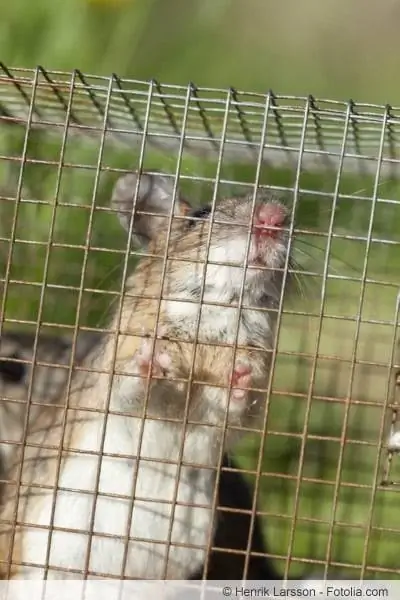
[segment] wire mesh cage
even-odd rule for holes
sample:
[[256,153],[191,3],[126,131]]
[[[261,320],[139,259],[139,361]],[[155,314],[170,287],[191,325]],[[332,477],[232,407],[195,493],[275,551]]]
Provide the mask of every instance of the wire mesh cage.
[[243,92],[168,85],[70,73],[10,69],[1,64],[0,84],[2,321],[0,349],[2,498],[0,561],[3,577],[56,577],[271,579],[309,576],[398,579],[398,457],[398,359],[400,210],[398,196],[398,110],[392,107]]

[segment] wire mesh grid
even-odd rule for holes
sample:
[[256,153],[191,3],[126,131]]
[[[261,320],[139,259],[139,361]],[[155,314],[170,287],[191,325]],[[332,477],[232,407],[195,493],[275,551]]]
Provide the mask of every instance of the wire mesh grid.
[[[396,108],[234,91],[183,87],[70,73],[9,69],[3,64],[0,82],[0,124],[5,136],[22,135],[17,153],[6,147],[0,158],[12,191],[1,194],[9,221],[1,239],[4,259],[0,374],[2,378],[4,479],[2,563],[6,579],[25,568],[28,578],[39,567],[45,576],[189,578],[218,572],[218,578],[286,578],[312,567],[324,576],[343,572],[349,577],[397,577],[396,468],[396,448],[388,448],[387,438],[396,431],[397,403],[394,397],[397,370],[399,222],[397,162],[398,112]],[[286,192],[292,217],[286,224],[288,253],[275,270],[275,301],[250,302],[245,277],[251,277],[251,266],[244,262],[234,295],[213,296],[204,264],[230,270],[229,253],[215,253],[215,231],[225,227],[234,241],[246,238],[245,249],[248,256],[256,233],[250,226],[259,213],[258,189]],[[167,436],[157,423],[178,437],[199,427],[193,423],[193,398],[205,398],[207,388],[231,393],[238,379],[235,358],[255,354],[267,363],[262,386],[244,376],[241,386],[263,395],[265,409],[258,424],[234,425],[228,408],[191,457],[182,442],[169,445]],[[146,388],[141,410],[151,410],[158,387],[175,380],[174,394],[186,396],[177,414],[173,405],[161,415],[147,415],[134,430],[135,451],[111,436],[130,404],[115,406],[114,389],[124,389],[124,364],[149,344],[138,340],[145,332],[151,341],[150,359],[158,366]],[[131,171],[151,173],[148,180],[130,185],[127,205],[112,206],[104,174],[115,180]],[[261,344],[239,338],[243,323],[252,313],[267,314],[273,326]],[[244,446],[240,468],[226,457],[221,440],[240,428],[254,441]],[[113,318],[105,326],[95,327],[81,316],[87,303],[94,303],[101,295]],[[120,271],[114,287],[89,278],[92,254]],[[40,277],[18,276],[18,246],[25,253],[40,248]],[[179,304],[174,318],[189,322],[189,341],[176,327],[164,333],[166,299]],[[30,185],[29,168],[52,171],[50,199],[44,201],[42,188]],[[245,476],[252,494],[245,507],[236,503],[237,488],[225,491],[229,477]],[[34,318],[21,314],[9,298],[34,289]],[[25,209],[45,206],[45,222],[36,240]],[[82,171],[91,176],[82,202],[69,190]],[[138,234],[163,240],[164,244],[134,250],[128,241]],[[225,189],[242,194],[244,185],[249,195],[223,214]],[[208,186],[197,202],[210,210],[197,213],[187,200],[198,185]],[[170,369],[169,352],[157,351],[159,345],[186,357],[185,368]],[[69,229],[83,223],[79,236],[71,240],[60,234],[60,210]],[[191,288],[171,286],[171,264],[182,271]],[[203,306],[214,317],[206,345],[202,337]],[[231,167],[239,161],[254,168],[244,183]],[[107,159],[109,146],[124,151],[129,166]],[[272,551],[253,542],[261,520]],[[237,537],[218,539],[219,522],[236,528]],[[60,305],[73,297],[71,319],[60,319]],[[126,231],[104,236],[116,220],[116,207]],[[90,143],[94,155],[75,158],[72,149]],[[223,319],[234,306],[230,335],[213,331],[227,326]],[[75,250],[79,253],[77,274],[70,278],[67,271]],[[160,155],[169,157],[162,175],[151,167]],[[204,231],[201,251],[191,248],[199,226]],[[32,330],[28,337],[6,331],[18,324]],[[289,183],[273,176],[283,166],[291,172]],[[300,291],[290,295],[288,279],[298,279]],[[199,370],[198,363],[208,351],[213,363]],[[199,476],[201,491],[194,502],[196,485],[187,473]],[[195,170],[203,161],[211,165],[206,177]],[[219,555],[229,557],[221,577]],[[217,519],[217,532],[211,529],[209,510]],[[228,368],[220,360],[232,348]],[[31,148],[35,132],[44,132],[38,143]],[[145,226],[128,219],[133,210]],[[143,469],[135,468],[134,457],[140,455]],[[169,205],[161,221],[160,201]],[[305,179],[322,170],[324,179]],[[193,238],[187,248],[181,244],[187,234]],[[59,142],[47,149],[47,136]],[[144,282],[154,268],[154,282]],[[119,477],[122,462],[128,471]],[[143,305],[153,316],[149,323]]]
[[[30,112],[31,126],[56,131],[65,127],[65,114],[68,113],[69,135],[84,133],[97,139],[102,132],[117,144],[140,145],[144,129],[149,143],[166,150],[179,146],[185,112],[185,147],[202,156],[218,153],[222,134],[224,138],[224,156],[252,161],[258,158],[261,139],[265,136],[263,159],[271,164],[290,160],[297,164],[299,147],[302,137],[302,163],[314,166],[337,165],[342,153],[343,129],[347,112],[346,151],[346,167],[375,172],[378,154],[382,154],[380,170],[397,166],[398,109],[387,106],[325,100],[317,100],[312,97],[276,96],[271,90],[268,95],[268,131],[266,136],[262,133],[265,109],[265,95],[234,90],[198,88],[192,83],[187,87],[161,84],[157,81],[145,82],[133,80],[123,81],[115,74],[110,78],[86,75],[77,70],[73,73],[49,72],[40,67],[37,71],[18,69],[10,70],[2,63],[0,104],[3,123],[24,125]],[[382,122],[385,118],[385,135],[381,141]]]

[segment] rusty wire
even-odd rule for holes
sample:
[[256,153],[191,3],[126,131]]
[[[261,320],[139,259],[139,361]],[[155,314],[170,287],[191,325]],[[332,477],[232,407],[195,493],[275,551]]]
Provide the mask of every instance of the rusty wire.
[[[299,235],[324,242],[322,264],[298,270],[287,263],[284,270],[319,282],[320,289],[316,304],[286,307],[282,296],[279,302],[275,342],[270,351],[272,368],[266,393],[268,409],[260,426],[247,429],[260,441],[253,467],[239,470],[255,480],[248,543],[241,551],[224,547],[224,551],[244,555],[244,572],[233,576],[246,576],[251,554],[251,534],[256,516],[266,518],[266,534],[270,519],[288,523],[286,551],[268,553],[279,562],[283,577],[290,576],[292,563],[314,565],[327,578],[331,568],[354,570],[360,577],[399,575],[399,566],[370,563],[370,547],[374,536],[400,535],[397,523],[376,524],[377,498],[395,491],[400,483],[392,473],[399,459],[384,447],[391,428],[397,428],[398,396],[394,397],[396,371],[400,368],[397,351],[399,313],[394,302],[382,317],[364,313],[369,291],[374,288],[373,304],[388,303],[398,295],[400,280],[370,267],[372,249],[378,246],[399,251],[400,237],[374,230],[378,207],[391,206],[400,225],[399,197],[385,197],[382,181],[398,181],[399,108],[286,96],[204,88],[162,85],[158,82],[122,81],[116,74],[109,78],[83,75],[79,70],[71,73],[10,69],[0,64],[0,131],[23,131],[24,141],[21,156],[0,155],[0,163],[20,167],[15,194],[2,193],[0,202],[14,207],[13,226],[1,239],[9,248],[4,275],[0,334],[6,337],[7,327],[21,325],[33,327],[31,358],[7,357],[17,364],[34,364],[24,398],[1,398],[27,407],[21,441],[1,440],[4,446],[36,447],[28,439],[29,412],[35,407],[58,406],[64,410],[63,429],[59,444],[47,446],[59,453],[55,485],[31,484],[39,490],[51,489],[53,497],[48,537],[64,529],[54,525],[57,492],[72,489],[59,484],[67,412],[61,398],[53,402],[35,396],[33,372],[41,366],[65,370],[67,399],[77,372],[97,373],[94,366],[74,363],[79,332],[99,331],[114,338],[114,353],[107,372],[117,374],[117,338],[122,326],[94,328],[81,323],[80,311],[85,293],[113,298],[117,322],[121,321],[123,296],[135,295],[125,291],[131,248],[132,225],[124,248],[108,248],[91,243],[95,215],[113,213],[109,206],[97,206],[102,172],[116,178],[127,169],[105,163],[104,154],[110,145],[132,154],[131,170],[147,171],[147,152],[170,153],[176,161],[168,173],[173,179],[173,207],[165,222],[168,246],[172,220],[187,218],[173,213],[178,187],[182,181],[213,184],[211,219],[223,185],[234,184],[239,189],[244,183],[228,176],[225,165],[239,161],[255,165],[255,176],[249,187],[253,195],[253,212],[262,169],[290,165],[293,186],[271,185],[270,189],[291,193],[293,215],[302,201],[304,172],[332,172],[334,177],[333,191],[306,189],[315,202],[328,198],[331,202],[326,226],[320,230],[290,222],[290,244]],[[111,383],[104,410],[86,407],[88,414],[101,412],[105,418],[98,452],[68,447],[68,453],[97,456],[98,465],[89,530],[86,556],[81,570],[69,569],[85,576],[124,577],[130,539],[129,531],[134,500],[156,501],[136,494],[136,475],[129,495],[99,492],[101,457],[116,458],[124,456],[104,450],[107,415],[125,414],[110,409]],[[123,567],[120,574],[98,573],[90,569],[90,550],[94,538],[95,504],[100,497],[121,498],[130,502],[130,519],[124,537]],[[42,164],[56,171],[54,202],[46,241],[26,239],[17,234],[17,218],[21,205],[46,203],[41,198],[25,198],[23,188],[25,169]],[[75,208],[77,203],[60,195],[61,175],[76,170],[94,174],[91,198],[83,205],[89,214],[84,244],[67,244],[54,239],[56,207]],[[123,267],[118,289],[97,289],[84,283],[90,252],[109,252],[118,256]],[[17,243],[42,247],[45,253],[42,282],[27,282],[12,275],[13,246]],[[84,253],[79,286],[49,281],[49,262],[55,249],[78,249]],[[40,296],[36,320],[5,317],[9,286],[22,283],[38,289]],[[68,325],[44,319],[45,294],[53,288],[78,294],[75,323]],[[58,364],[40,353],[40,329],[49,326],[71,333],[71,357]],[[269,440],[276,438],[298,443],[297,465],[292,473],[265,469]],[[307,465],[308,445],[312,442],[339,446],[334,472],[319,478],[311,473]],[[334,243],[365,244],[357,275],[343,269],[333,274],[330,268]],[[366,232],[335,228],[336,208],[343,200],[368,207]],[[303,486],[308,484],[332,489],[329,515],[313,517],[302,514]],[[259,497],[263,482],[277,480],[291,486],[293,501],[292,509],[268,510],[268,490],[265,505],[260,506]],[[347,481],[343,466],[354,448],[374,452],[367,483]],[[273,398],[295,401],[304,414],[302,426],[291,432],[272,419]],[[28,153],[31,132],[37,130],[61,141],[58,160],[37,158]],[[317,554],[296,551],[297,532],[308,525],[325,527],[326,547]],[[342,494],[370,493],[366,520],[344,520],[340,503]],[[319,403],[325,407],[344,410],[339,434],[312,425],[313,409]],[[338,560],[335,545],[341,528],[349,539],[358,530],[364,535],[359,558]],[[343,286],[359,285],[351,313],[340,303],[332,312],[329,297],[332,280]],[[67,157],[67,145],[87,139],[97,149],[95,164],[74,163]],[[275,379],[289,359],[308,365],[308,378],[305,386]],[[373,177],[371,193],[363,190],[351,194],[341,190],[344,174]],[[190,173],[182,166],[186,153],[214,164],[215,177]],[[304,335],[304,322],[309,318],[314,322],[313,343],[299,350],[285,338],[285,323],[290,322],[291,342]],[[372,415],[376,429],[374,440],[356,433],[354,412]],[[326,349],[329,328],[342,327],[349,326],[342,344],[351,350]],[[185,429],[190,423],[188,410],[191,385],[206,383],[193,379],[195,355],[193,351],[184,418]],[[234,353],[241,348],[238,339],[240,311],[250,308],[243,303],[244,277],[243,273]],[[385,336],[377,354],[359,349],[376,337]],[[327,370],[337,376],[337,386],[320,384]],[[17,505],[11,519],[4,519],[14,527],[29,525],[18,519]],[[191,505],[178,500],[178,474],[173,495],[174,507]],[[167,457],[161,462],[182,468],[183,444],[176,464]],[[50,567],[50,541],[43,566],[46,577]],[[220,479],[223,455],[222,448],[214,469]],[[171,516],[166,556],[173,547]],[[156,331],[161,305],[160,295],[152,345],[155,352]],[[0,557],[11,575],[12,557]],[[22,464],[12,481],[21,487]],[[205,284],[204,273],[199,299],[190,302],[202,304]],[[213,538],[209,536],[206,568],[213,548]],[[218,511],[216,486],[212,506],[214,515]],[[195,347],[200,325],[200,309],[196,322]],[[362,388],[363,376],[372,389]],[[164,277],[167,262],[164,254],[162,272]],[[147,381],[145,412],[150,388]],[[302,318],[300,325],[294,325],[294,318]],[[224,347],[228,344],[209,342]]]

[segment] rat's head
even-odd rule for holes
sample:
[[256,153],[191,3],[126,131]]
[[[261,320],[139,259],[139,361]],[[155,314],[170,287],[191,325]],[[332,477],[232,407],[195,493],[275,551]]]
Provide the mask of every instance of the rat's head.
[[[288,210],[268,193],[260,193],[254,203],[252,195],[225,199],[218,202],[213,211],[210,206],[195,210],[181,195],[177,188],[173,207],[173,180],[161,175],[141,174],[134,211],[134,198],[137,185],[137,174],[129,174],[118,181],[113,192],[112,205],[118,212],[121,224],[128,231],[133,213],[132,241],[148,244],[150,252],[163,257],[168,241],[168,291],[173,293],[188,292],[194,298],[199,295],[204,278],[205,298],[217,301],[231,302],[238,298],[244,283],[244,295],[253,299],[269,297],[275,301],[280,295],[283,269],[286,262],[288,239],[287,229],[289,218]],[[169,233],[169,218],[173,208],[173,216]]]
[[[254,203],[252,195],[236,198],[222,199],[212,212],[211,207],[205,207],[192,213],[192,220],[185,234],[177,244],[177,253],[181,253],[207,264],[205,285],[206,289],[214,288],[216,298],[231,300],[239,297],[243,284],[245,297],[249,295],[254,299],[268,294],[273,298],[279,298],[280,286],[287,253],[288,235],[285,230],[288,220],[288,213],[285,207],[269,196],[260,194]],[[200,284],[205,270],[189,264],[188,275],[196,276]]]

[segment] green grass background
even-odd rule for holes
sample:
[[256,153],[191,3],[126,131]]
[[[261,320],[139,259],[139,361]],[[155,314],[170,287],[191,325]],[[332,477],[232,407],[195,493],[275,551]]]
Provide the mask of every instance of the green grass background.
[[[343,563],[339,573],[357,577],[361,565],[368,566],[367,576],[386,578],[394,568],[400,574],[399,544],[400,526],[399,495],[391,488],[373,493],[374,481],[383,477],[383,457],[377,465],[377,448],[388,381],[400,261],[399,245],[400,235],[399,185],[395,181],[381,180],[373,230],[373,238],[365,275],[376,283],[362,285],[366,240],[334,239],[329,256],[329,268],[321,321],[322,275],[327,243],[325,237],[305,236],[295,243],[295,255],[303,268],[315,274],[303,276],[302,291],[288,300],[279,339],[279,350],[270,405],[258,505],[267,514],[265,531],[273,554],[282,558],[281,569],[289,551],[294,558],[290,574],[301,574],[306,559]],[[161,82],[204,85],[293,94],[308,94],[335,99],[400,104],[398,23],[400,11],[395,2],[367,3],[363,0],[292,1],[236,0],[131,0],[87,2],[76,0],[65,2],[16,0],[3,6],[0,27],[0,58],[9,66],[33,67],[40,64],[49,69],[80,69],[86,73],[125,76],[139,79],[158,78]],[[91,246],[110,249],[88,253],[82,299],[78,294],[86,252],[79,248],[53,246],[47,258],[49,235],[58,245],[85,245],[95,176],[92,170],[63,169],[58,205],[54,207],[57,167],[35,163],[24,166],[22,198],[27,201],[19,205],[15,237],[18,241],[10,245],[20,161],[0,160],[1,191],[0,216],[0,265],[4,279],[8,254],[13,251],[5,314],[8,319],[75,325],[80,301],[79,325],[96,327],[104,322],[111,296],[100,291],[118,291],[122,271],[121,256],[109,251],[126,247],[116,218],[103,211],[95,211],[90,238]],[[367,237],[371,205],[360,198],[372,196],[373,178],[345,175],[342,179],[334,223],[335,234]],[[298,226],[326,232],[329,223],[335,186],[335,174],[305,173],[301,175]],[[59,160],[61,142],[36,131],[29,139],[28,156],[37,160]],[[66,153],[69,162],[96,165],[98,148],[69,140]],[[0,131],[0,155],[20,158],[23,144],[23,132]],[[255,435],[246,439],[236,454],[244,467],[256,469],[260,443]],[[182,174],[215,177],[216,162],[185,157]],[[130,168],[139,157],[106,147],[102,163],[107,168]],[[255,165],[224,164],[222,177],[239,182],[254,182]],[[296,174],[284,168],[261,173],[263,184],[291,188]],[[144,167],[175,171],[176,153],[147,153]],[[96,207],[107,207],[115,174],[102,171],[96,196]],[[181,185],[197,204],[206,200],[212,187],[186,181]],[[399,468],[394,458],[390,477],[400,479]],[[41,291],[45,273],[47,286],[42,303]],[[235,186],[223,186],[222,193],[235,192]],[[297,520],[293,539],[289,533],[295,516]],[[71,286],[68,292],[56,288],[59,284]],[[348,440],[341,454],[340,439]],[[76,203],[74,207],[62,206],[62,202]],[[293,311],[303,311],[307,316],[296,316]],[[316,199],[315,192],[324,192],[324,197]],[[338,280],[337,274],[353,279]],[[329,575],[339,572],[332,565]],[[42,200],[41,206],[28,200]]]

